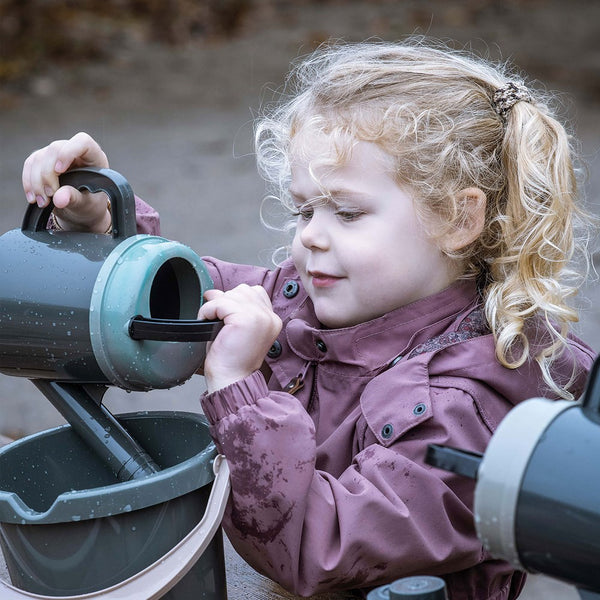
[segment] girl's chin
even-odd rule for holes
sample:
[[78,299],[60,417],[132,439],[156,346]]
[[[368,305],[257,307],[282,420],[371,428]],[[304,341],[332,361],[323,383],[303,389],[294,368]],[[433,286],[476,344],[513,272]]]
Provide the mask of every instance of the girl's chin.
[[322,311],[316,310],[316,315],[320,323],[325,327],[329,329],[337,329],[349,327],[362,323],[365,320],[354,316],[345,314],[340,310],[332,312],[333,311]]

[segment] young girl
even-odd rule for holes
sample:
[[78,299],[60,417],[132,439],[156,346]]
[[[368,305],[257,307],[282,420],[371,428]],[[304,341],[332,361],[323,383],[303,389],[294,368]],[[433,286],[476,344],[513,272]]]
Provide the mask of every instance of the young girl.
[[[514,405],[530,397],[578,398],[594,353],[567,331],[578,314],[566,304],[577,288],[566,281],[576,244],[577,188],[568,136],[539,95],[509,74],[475,58],[418,43],[369,43],[322,48],[297,67],[291,96],[257,124],[258,165],[294,221],[291,257],[273,270],[206,259],[217,289],[208,291],[198,317],[226,322],[210,349],[203,368],[208,389],[201,404],[212,425],[212,435],[231,467],[232,495],[223,525],[237,550],[251,565],[301,596],[332,589],[365,589],[412,574],[435,574],[445,577],[451,600],[504,600],[518,597],[525,576],[486,554],[476,536],[472,516],[473,481],[425,465],[426,445],[436,443],[482,452],[499,422]],[[90,136],[80,134],[35,152],[25,163],[23,181],[28,201],[43,204],[53,195],[56,227],[106,232],[111,222],[103,199],[58,186],[57,175],[74,165],[109,166],[105,155]],[[139,223],[140,231],[158,232],[151,220]]]

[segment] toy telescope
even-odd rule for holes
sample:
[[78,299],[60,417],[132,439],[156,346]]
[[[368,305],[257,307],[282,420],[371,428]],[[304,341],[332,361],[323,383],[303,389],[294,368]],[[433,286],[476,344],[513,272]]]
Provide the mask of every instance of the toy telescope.
[[545,574],[575,585],[583,599],[600,599],[600,431],[600,358],[597,358],[590,374],[586,390],[581,402],[553,401],[541,398],[530,399],[513,408],[499,425],[483,455],[431,444],[426,461],[432,465],[476,479],[474,510],[476,531],[484,546],[493,556],[510,562],[517,569]]

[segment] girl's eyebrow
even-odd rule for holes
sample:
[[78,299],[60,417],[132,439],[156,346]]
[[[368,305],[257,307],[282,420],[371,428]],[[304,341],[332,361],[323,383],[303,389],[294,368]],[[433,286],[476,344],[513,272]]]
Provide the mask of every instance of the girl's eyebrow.
[[291,197],[295,200],[301,201],[305,201],[306,199],[304,196],[290,187],[289,189],[288,187],[288,191]]
[[339,188],[335,189],[329,190],[328,195],[333,197],[356,198],[366,198],[369,196],[364,193],[349,189],[345,188]]
[[359,207],[369,205],[374,201],[374,196],[366,192],[343,188],[333,189],[328,192],[328,199],[334,204],[338,205],[346,203],[354,204]]
[[[313,199],[328,199],[335,202],[335,198],[354,200],[358,201],[363,200],[368,200],[373,198],[368,194],[345,188],[334,188],[319,196],[317,196]],[[304,196],[304,195],[289,187],[288,191],[294,200],[300,202],[306,202],[310,200]]]
[[318,196],[314,196],[309,198],[304,195],[299,193],[295,191],[291,188],[288,188],[288,191],[294,204],[302,206],[307,205],[313,205],[317,203],[323,203],[333,200],[328,194],[322,194]]

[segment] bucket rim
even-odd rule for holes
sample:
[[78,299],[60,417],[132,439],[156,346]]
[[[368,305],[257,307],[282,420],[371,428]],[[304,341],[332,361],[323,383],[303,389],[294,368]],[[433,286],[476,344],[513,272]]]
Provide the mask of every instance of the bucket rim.
[[[217,455],[216,447],[212,439],[205,448],[195,455],[161,471],[137,479],[91,488],[63,492],[58,495],[50,507],[45,511],[37,511],[28,506],[16,492],[0,490],[0,523],[24,525],[49,524],[84,521],[123,514],[160,504],[194,491],[214,481],[213,462]],[[120,420],[139,418],[183,417],[195,421],[208,428],[208,421],[203,414],[181,411],[139,411],[115,415]],[[72,429],[71,424],[63,424],[56,427],[26,436],[0,448],[0,457],[36,438],[48,437],[66,429]]]

